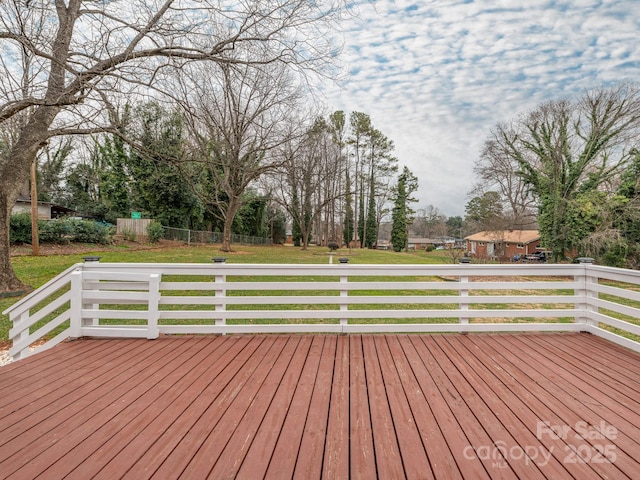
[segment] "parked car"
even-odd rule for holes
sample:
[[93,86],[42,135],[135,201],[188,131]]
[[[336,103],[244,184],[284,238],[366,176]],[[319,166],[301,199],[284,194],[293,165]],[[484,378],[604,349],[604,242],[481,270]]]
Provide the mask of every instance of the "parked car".
[[541,251],[539,252],[534,252],[536,253],[526,255],[525,258],[526,260],[531,261],[546,262],[547,258],[547,252]]

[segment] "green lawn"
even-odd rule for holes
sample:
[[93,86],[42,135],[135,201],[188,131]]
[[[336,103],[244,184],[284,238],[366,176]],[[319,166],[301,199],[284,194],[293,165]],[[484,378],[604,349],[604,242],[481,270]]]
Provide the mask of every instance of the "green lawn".
[[[123,247],[110,247],[106,250],[96,250],[74,255],[24,256],[13,257],[12,264],[17,275],[25,284],[35,289],[42,285],[75,263],[82,262],[84,256],[95,255],[101,256],[101,262],[173,263],[210,263],[214,257],[225,257],[228,263],[268,264],[272,263],[295,264],[328,264],[330,257],[327,247],[312,247],[306,252],[297,247],[287,246],[234,246],[235,251],[231,253],[221,253],[218,246],[187,246],[139,250]],[[452,260],[440,252],[427,253],[423,251],[397,253],[389,251],[358,249],[340,249],[333,256],[333,262],[338,264],[338,257],[348,257],[351,264],[438,264],[447,263]],[[7,315],[0,315],[0,343],[7,341],[11,325]],[[6,309],[22,297],[1,297],[0,302],[0,313]]]

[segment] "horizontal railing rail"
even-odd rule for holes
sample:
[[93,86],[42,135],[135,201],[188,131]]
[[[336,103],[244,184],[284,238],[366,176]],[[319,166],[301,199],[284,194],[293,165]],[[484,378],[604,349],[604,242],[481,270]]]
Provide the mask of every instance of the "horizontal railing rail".
[[[201,334],[307,332],[343,333],[386,332],[455,332],[584,331],[599,335],[640,352],[640,345],[633,336],[640,338],[640,272],[585,264],[565,265],[368,265],[338,264],[327,265],[185,264],[137,264],[87,262],[75,265],[7,310],[14,325],[9,335],[14,344],[10,354],[15,358],[22,358],[38,350],[52,346],[69,337],[129,337],[154,338],[164,334]],[[48,340],[43,345],[39,341],[44,335]]]
[[[3,313],[8,314],[13,326],[9,332],[9,338],[14,343],[8,354],[14,359],[23,358],[29,354],[30,349],[35,350],[32,345],[39,343],[37,350],[43,350],[56,345],[69,337],[71,295],[69,289],[72,273],[81,267],[82,263],[70,267],[49,281],[14,304]],[[51,332],[58,330],[56,335],[50,337]],[[41,341],[43,337],[47,338],[46,342]],[[61,328],[66,324],[68,328]]]

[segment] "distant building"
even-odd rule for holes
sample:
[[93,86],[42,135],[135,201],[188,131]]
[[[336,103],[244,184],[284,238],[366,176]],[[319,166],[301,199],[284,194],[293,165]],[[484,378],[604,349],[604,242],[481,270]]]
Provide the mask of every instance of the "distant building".
[[491,258],[507,258],[511,259],[517,256],[523,256],[530,255],[544,251],[540,243],[540,235],[538,230],[502,230],[498,231],[482,231],[469,236],[465,237],[468,253],[470,257]]
[[407,243],[409,250],[423,250],[429,247],[443,247],[448,249],[455,248],[462,248],[457,239],[447,236],[442,236],[435,238],[412,237],[410,236]]
[[377,249],[384,250],[388,250],[391,246],[389,241],[387,240],[378,240],[375,247]]
[[[50,202],[38,202],[38,212],[37,214],[38,218],[49,220],[53,218],[57,218],[77,213],[73,210]],[[25,213],[31,213],[31,201],[29,197],[21,196],[16,202],[12,209],[12,214]]]

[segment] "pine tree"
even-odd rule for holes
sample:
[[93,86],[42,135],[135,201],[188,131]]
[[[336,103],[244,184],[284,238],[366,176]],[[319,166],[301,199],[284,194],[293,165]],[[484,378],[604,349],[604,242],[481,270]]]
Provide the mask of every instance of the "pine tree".
[[418,201],[410,195],[418,189],[418,181],[416,176],[405,166],[401,174],[399,175],[396,190],[396,196],[392,213],[392,226],[391,237],[392,247],[394,251],[399,252],[406,248],[408,239],[408,225],[410,221],[410,216],[415,212],[409,207],[409,203]]
[[377,241],[377,218],[376,214],[375,191],[375,184],[372,180],[370,184],[370,191],[368,199],[365,238],[365,244],[368,249],[373,248]]
[[392,221],[391,240],[393,251],[399,252],[406,248],[408,239],[407,228],[407,199],[404,175],[401,175],[398,180],[396,199],[395,200],[392,212]]

